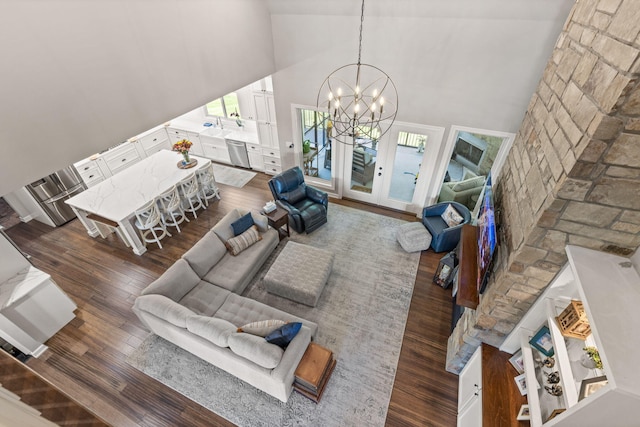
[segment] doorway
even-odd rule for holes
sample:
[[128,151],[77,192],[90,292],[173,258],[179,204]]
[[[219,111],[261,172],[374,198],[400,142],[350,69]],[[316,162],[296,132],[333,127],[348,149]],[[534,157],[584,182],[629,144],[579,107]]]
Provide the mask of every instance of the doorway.
[[502,167],[513,142],[516,134],[503,132],[457,126],[452,126],[449,137],[445,146],[445,153],[451,153],[440,165],[428,192],[434,202],[456,201],[468,207],[473,217],[477,216],[480,198],[487,177],[490,171],[493,182],[497,181]]
[[343,173],[343,195],[356,200],[409,212],[418,213],[422,206],[430,179],[435,167],[438,151],[444,135],[444,128],[398,122],[395,122],[389,132],[377,141],[373,140],[356,138],[353,145],[342,145],[345,159]]

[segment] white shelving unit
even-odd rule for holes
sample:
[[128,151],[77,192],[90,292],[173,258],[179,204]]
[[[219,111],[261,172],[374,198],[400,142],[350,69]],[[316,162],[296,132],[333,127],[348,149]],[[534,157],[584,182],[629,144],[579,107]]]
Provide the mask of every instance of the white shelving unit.
[[[567,246],[568,262],[504,342],[500,349],[512,354],[521,348],[523,354],[532,426],[625,426],[638,425],[637,409],[640,405],[640,372],[638,366],[640,343],[640,278],[630,259],[575,246]],[[555,318],[569,305],[572,299],[582,301],[591,329],[591,335],[585,340],[563,337]],[[530,345],[529,341],[543,325],[548,326],[553,340],[555,366],[551,368],[541,367],[539,362],[546,357]],[[579,363],[585,346],[597,347],[603,364],[603,370],[585,368]],[[581,400],[579,395],[583,380],[606,375],[607,384]],[[546,373],[558,371],[563,392],[561,396],[553,396],[545,390],[545,386],[550,386],[546,379]],[[553,418],[548,419],[555,409],[566,409]],[[536,382],[540,386],[536,391]]]

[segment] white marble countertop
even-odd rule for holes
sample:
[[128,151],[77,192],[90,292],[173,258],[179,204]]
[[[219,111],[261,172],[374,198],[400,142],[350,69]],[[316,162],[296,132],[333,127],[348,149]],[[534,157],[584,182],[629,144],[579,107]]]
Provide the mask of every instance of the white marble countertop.
[[50,279],[50,275],[32,266],[30,266],[22,270],[21,270],[14,276],[0,285],[0,309],[4,308],[11,305],[46,281]]
[[126,169],[65,201],[69,205],[87,212],[96,214],[113,221],[120,222],[131,216],[134,212],[193,172],[204,163],[210,162],[211,160],[191,155],[191,158],[198,160],[199,164],[193,168],[187,169],[178,169],[177,164],[182,158],[180,153],[167,150],[161,150]]
[[259,141],[257,133],[250,132],[246,131],[233,131],[224,138],[243,142],[248,143],[259,145]]
[[199,133],[208,127],[204,127],[204,121],[198,121],[181,118],[177,118],[170,121],[169,125],[167,127],[186,131],[190,132]]

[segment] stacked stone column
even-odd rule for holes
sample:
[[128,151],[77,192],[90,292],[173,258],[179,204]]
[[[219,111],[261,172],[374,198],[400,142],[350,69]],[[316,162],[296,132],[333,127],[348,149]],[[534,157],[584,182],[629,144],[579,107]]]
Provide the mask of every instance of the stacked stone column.
[[581,0],[573,8],[531,101],[495,189],[500,244],[492,276],[476,310],[466,309],[448,343],[447,371],[458,373],[478,345],[483,341],[498,347],[566,262],[565,246],[571,244],[628,256],[640,246],[640,39],[640,6],[636,0]]

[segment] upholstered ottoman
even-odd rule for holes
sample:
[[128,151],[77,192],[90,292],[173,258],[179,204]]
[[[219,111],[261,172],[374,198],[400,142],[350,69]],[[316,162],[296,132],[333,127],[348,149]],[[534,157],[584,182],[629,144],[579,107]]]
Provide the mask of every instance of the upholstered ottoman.
[[264,285],[268,292],[309,306],[315,307],[331,272],[334,257],[331,252],[295,242],[289,241],[270,268],[263,280]]
[[404,250],[408,252],[413,252],[427,250],[430,246],[432,238],[431,234],[429,232],[421,222],[411,222],[398,227],[396,235],[398,241]]

